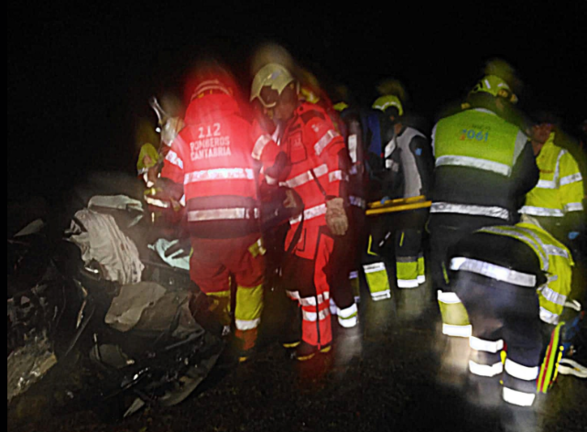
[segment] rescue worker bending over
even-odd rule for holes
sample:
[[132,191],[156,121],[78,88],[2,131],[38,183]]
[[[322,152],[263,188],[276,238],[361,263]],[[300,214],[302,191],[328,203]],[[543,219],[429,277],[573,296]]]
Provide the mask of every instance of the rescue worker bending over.
[[186,223],[193,251],[190,262],[190,276],[203,292],[213,299],[219,316],[225,326],[230,324],[229,308],[231,283],[236,284],[235,335],[241,345],[240,361],[248,359],[255,345],[263,305],[264,253],[260,235],[257,162],[261,162],[265,171],[276,178],[283,169],[283,154],[271,138],[252,126],[241,115],[235,82],[228,72],[214,63],[209,63],[196,69],[196,86],[185,115],[185,126],[173,142],[165,160],[161,177],[169,180],[165,186],[180,196],[185,192],[186,204]]
[[[570,293],[573,261],[569,250],[531,217],[523,216],[521,222],[515,225],[496,225],[480,229],[459,241],[449,256],[450,292],[444,295],[457,295],[466,308],[472,327],[470,346],[469,370],[473,386],[481,390],[476,396],[481,404],[488,406],[494,405],[495,394],[499,391],[504,401],[513,406],[528,408],[532,406],[536,398],[538,380],[544,380],[540,369],[546,346],[543,335],[549,335],[559,320]],[[506,350],[507,358],[502,362],[502,350]],[[555,347],[553,357],[557,356],[558,347]]]
[[285,185],[295,190],[303,202],[304,210],[300,216],[291,220],[284,246],[287,252],[283,266],[283,281],[289,297],[298,302],[302,312],[301,340],[292,336],[287,345],[296,347],[296,358],[301,361],[310,359],[319,352],[328,352],[331,348],[332,337],[331,320],[329,306],[331,289],[328,282],[330,272],[338,271],[331,258],[335,236],[345,235],[348,228],[343,188],[348,172],[347,160],[348,156],[343,139],[335,129],[331,120],[320,106],[300,100],[298,83],[287,68],[271,62],[257,72],[252,83],[251,100],[259,99],[264,108],[271,110],[275,120],[284,124],[280,145],[291,164],[291,170],[288,170]]
[[433,284],[438,290],[438,299],[443,319],[443,332],[448,335],[468,337],[471,331],[464,309],[454,294],[444,296],[448,282],[446,255],[451,246],[467,234],[482,227],[500,224],[514,224],[518,219],[517,213],[526,193],[532,189],[538,180],[538,172],[530,143],[526,135],[518,126],[508,121],[508,114],[512,111],[510,104],[517,100],[505,80],[495,75],[487,75],[481,79],[467,98],[467,109],[438,121],[432,131],[432,144],[435,161],[433,180],[432,202],[428,226],[430,235]]

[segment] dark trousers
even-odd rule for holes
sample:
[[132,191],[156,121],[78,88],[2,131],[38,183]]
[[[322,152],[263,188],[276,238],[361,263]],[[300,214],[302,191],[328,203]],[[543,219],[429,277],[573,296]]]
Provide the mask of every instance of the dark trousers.
[[508,225],[507,221],[499,219],[493,218],[455,214],[430,214],[427,227],[429,233],[430,253],[430,271],[434,288],[444,291],[450,291],[448,284],[448,267],[447,258],[452,247],[465,236],[483,227],[495,225]]
[[[536,386],[544,345],[542,333],[543,326],[539,317],[539,301],[534,289],[521,287],[468,272],[461,271],[456,274],[452,286],[467,310],[472,327],[472,336],[470,340],[471,351],[469,365],[470,372],[478,377],[482,381],[487,381],[487,386],[494,386],[488,381],[503,378],[502,398],[511,404],[526,407],[532,405],[536,391]],[[501,357],[501,350],[506,350],[507,356],[504,369]]]

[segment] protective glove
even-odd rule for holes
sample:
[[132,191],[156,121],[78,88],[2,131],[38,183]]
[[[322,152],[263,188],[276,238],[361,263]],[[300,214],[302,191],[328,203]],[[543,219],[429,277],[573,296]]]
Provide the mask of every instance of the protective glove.
[[387,202],[391,200],[391,198],[387,196],[386,196],[381,199],[380,204],[384,205]]
[[579,232],[577,231],[573,231],[568,233],[568,239],[573,240],[574,240],[579,236]]
[[343,198],[337,197],[339,198],[333,198],[326,202],[327,209],[325,217],[327,225],[332,233],[333,234],[339,236],[343,236],[347,232],[348,226],[348,219],[344,207],[344,202]]

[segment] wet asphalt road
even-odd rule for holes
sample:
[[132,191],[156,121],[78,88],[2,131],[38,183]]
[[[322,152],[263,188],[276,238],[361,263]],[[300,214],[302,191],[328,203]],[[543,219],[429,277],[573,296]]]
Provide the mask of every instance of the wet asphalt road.
[[[305,431],[403,431],[500,431],[506,418],[500,407],[481,408],[470,402],[472,396],[466,389],[466,339],[448,339],[439,333],[440,319],[429,283],[413,290],[395,290],[392,300],[374,303],[363,296],[360,307],[360,328],[354,331],[337,331],[335,349],[329,354],[322,354],[307,362],[297,363],[289,359],[270,331],[264,332],[263,343],[254,359],[237,367],[217,368],[194,394],[178,406],[167,408],[148,408],[123,421],[102,408],[75,410],[57,410],[52,407],[57,404],[49,380],[33,388],[8,408],[8,430],[57,432],[62,431],[154,432],[165,431],[219,432],[250,431],[268,432]],[[584,381],[572,377],[560,376],[556,385],[540,402],[537,411],[537,426],[531,429],[516,427],[511,430],[555,432],[587,431],[587,387]],[[277,293],[269,293],[266,311],[278,310]],[[279,316],[266,315],[265,329],[275,329],[279,321]]]

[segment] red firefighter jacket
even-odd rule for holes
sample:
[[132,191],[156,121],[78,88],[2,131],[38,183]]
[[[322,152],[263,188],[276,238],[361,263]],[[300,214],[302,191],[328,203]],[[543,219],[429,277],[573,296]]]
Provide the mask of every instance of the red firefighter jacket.
[[[282,183],[298,192],[304,204],[303,215],[291,220],[291,226],[286,243],[286,249],[294,237],[298,225],[303,219],[304,235],[300,243],[313,242],[314,233],[318,232],[317,228],[325,226],[326,200],[336,197],[344,197],[344,184],[348,178],[348,167],[346,162],[348,158],[343,137],[337,131],[327,113],[319,105],[308,103],[302,103],[296,110],[293,117],[286,126],[281,141],[281,149],[287,154],[291,167],[287,179]],[[308,249],[300,244],[297,249]]]
[[228,238],[242,236],[259,230],[259,209],[257,191],[258,166],[262,164],[270,164],[277,156],[279,149],[275,142],[257,126],[253,126],[240,116],[238,104],[231,96],[223,94],[212,94],[192,101],[188,107],[185,120],[186,125],[173,142],[164,163],[161,176],[183,186],[186,202],[186,216],[190,232],[197,237],[210,238]]

